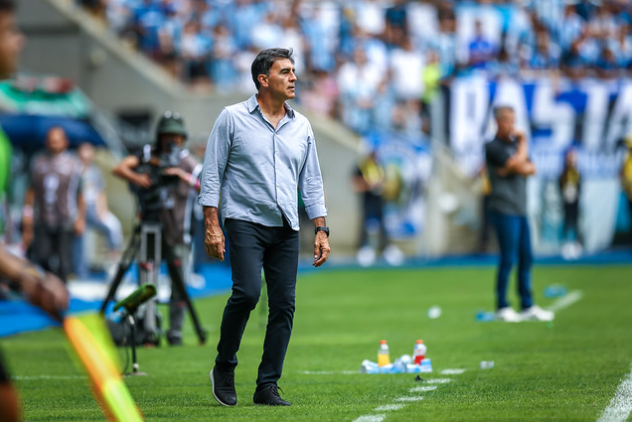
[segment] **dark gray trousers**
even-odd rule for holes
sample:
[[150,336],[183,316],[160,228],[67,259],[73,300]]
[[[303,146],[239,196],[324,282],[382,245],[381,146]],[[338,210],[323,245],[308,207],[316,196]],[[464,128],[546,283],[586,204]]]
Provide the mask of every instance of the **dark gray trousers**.
[[261,291],[261,271],[263,267],[267,287],[269,314],[263,348],[262,360],[258,371],[257,386],[276,383],[281,376],[285,356],[291,335],[295,305],[295,292],[299,250],[298,233],[291,228],[285,219],[283,227],[268,227],[240,220],[227,219],[224,224],[228,240],[233,282],[232,293],[225,308],[221,326],[216,367],[221,371],[234,371],[237,364],[236,354],[239,348],[243,333],[251,311],[256,307]]

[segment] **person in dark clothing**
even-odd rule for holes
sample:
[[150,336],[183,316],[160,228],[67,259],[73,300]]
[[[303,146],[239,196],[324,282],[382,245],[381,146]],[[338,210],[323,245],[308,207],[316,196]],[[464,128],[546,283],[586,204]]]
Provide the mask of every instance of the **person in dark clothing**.
[[[69,296],[66,287],[62,281],[51,273],[46,273],[29,261],[15,256],[8,252],[4,245],[0,245],[0,283],[8,282],[21,291],[29,302],[56,318],[60,319],[60,313],[68,308],[69,302]],[[5,79],[11,76],[17,67],[18,58],[24,44],[24,38],[16,25],[14,12],[15,6],[13,0],[0,0],[0,78]],[[4,422],[15,422],[21,420],[18,396],[7,368],[0,353],[0,420]],[[8,164],[10,160],[5,161],[0,159],[0,162],[5,162],[6,167],[0,167],[0,172],[9,172]]]
[[[525,134],[515,129],[515,113],[511,107],[501,106],[493,110],[498,128],[495,138],[485,146],[486,165],[492,188],[489,202],[491,219],[495,227],[500,251],[500,256],[496,282],[497,308],[497,319],[509,322],[519,322],[525,320],[552,320],[554,316],[552,312],[544,310],[533,303],[531,284],[531,269],[533,257],[527,213],[526,182],[528,176],[535,174],[536,170],[535,166],[528,158],[528,146]],[[507,300],[507,290],[510,273],[516,259],[518,257],[518,291],[521,298],[521,314],[516,313]]]
[[383,168],[377,159],[376,153],[374,151],[361,161],[355,170],[353,177],[353,189],[361,195],[362,207],[363,216],[361,220],[362,224],[359,237],[358,247],[361,248],[367,245],[369,230],[368,226],[373,225],[378,225],[379,229],[379,246],[380,250],[384,249],[388,243],[388,238],[384,224],[384,217],[383,213],[384,201],[382,194],[382,190],[385,182],[385,173]]
[[224,406],[235,406],[237,402],[234,380],[238,349],[251,311],[256,307],[261,291],[261,270],[264,270],[268,295],[269,315],[253,403],[275,406],[291,405],[280,397],[277,383],[280,379],[293,325],[299,248],[298,186],[309,218],[313,221],[315,233],[313,266],[318,267],[325,263],[330,253],[323,185],[313,131],[307,118],[292,109],[286,101],[295,97],[296,78],[292,50],[276,48],[261,51],[252,63],[252,77],[258,92],[246,101],[226,107],[220,114],[211,133],[206,151],[199,203],[204,206],[207,254],[220,260],[224,260],[225,242],[218,215],[221,194],[221,211],[230,249],[233,288],[223,315],[215,365],[209,374],[215,399]]
[[34,158],[31,164],[30,185],[26,193],[22,215],[23,239],[25,245],[30,245],[29,252],[33,260],[47,270],[55,274],[65,281],[72,270],[72,254],[75,235],[81,235],[85,228],[85,205],[83,199],[81,182],[82,164],[75,155],[67,151],[69,143],[63,128],[53,127],[47,132],[46,145],[46,152]]
[[[581,238],[581,234],[579,230],[579,207],[581,187],[581,177],[576,162],[576,153],[574,149],[571,149],[565,153],[565,164],[559,179],[559,186],[563,204],[564,221],[562,234],[563,238],[563,242],[570,242],[563,246],[562,251],[563,255],[574,255],[576,249],[579,253]],[[571,240],[571,232],[573,237]]]
[[[187,136],[183,121],[177,113],[166,112],[158,123],[156,131],[156,145],[145,145],[140,154],[127,156],[114,168],[113,173],[139,188],[139,197],[143,198],[143,193],[160,195],[157,209],[146,210],[141,203],[141,212],[146,219],[150,212],[157,212],[157,222],[161,223],[162,257],[166,261],[171,280],[178,276],[182,280],[186,280],[185,270],[190,259],[191,231],[193,204],[200,186],[199,177],[203,166],[198,161],[184,146]],[[178,290],[173,284],[170,301],[170,327],[166,334],[169,344],[175,346],[182,344],[182,331],[185,309],[185,303]],[[136,171],[142,164],[157,167],[166,167],[161,178],[172,176],[177,179],[170,181],[152,180],[151,174]]]

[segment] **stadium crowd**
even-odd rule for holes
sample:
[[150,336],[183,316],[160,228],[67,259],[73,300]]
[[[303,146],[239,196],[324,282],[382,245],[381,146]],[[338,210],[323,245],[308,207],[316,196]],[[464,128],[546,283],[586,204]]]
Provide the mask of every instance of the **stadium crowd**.
[[627,0],[524,0],[520,1],[392,0],[315,1],[243,0],[77,0],[105,19],[110,27],[127,42],[195,88],[252,92],[249,64],[259,50],[276,46],[294,48],[301,93],[297,97],[303,106],[314,112],[339,118],[349,127],[361,133],[371,130],[397,130],[417,135],[424,125],[423,109],[444,82],[454,76],[482,72],[492,77],[507,76],[525,78],[552,76],[615,78],[629,71],[632,58],[632,3]]

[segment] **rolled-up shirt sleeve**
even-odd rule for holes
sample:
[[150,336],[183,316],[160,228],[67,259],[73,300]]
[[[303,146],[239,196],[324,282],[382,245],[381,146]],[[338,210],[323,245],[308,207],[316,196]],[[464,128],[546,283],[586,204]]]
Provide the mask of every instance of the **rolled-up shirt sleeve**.
[[313,220],[318,217],[325,217],[327,213],[324,196],[322,176],[319,163],[315,139],[312,129],[308,127],[308,146],[304,165],[299,175],[299,187],[308,217]]
[[198,203],[203,206],[219,207],[220,193],[223,179],[228,159],[234,131],[232,119],[228,111],[224,109],[217,118],[209,138],[205,155],[204,163],[201,175],[201,190],[198,199]]

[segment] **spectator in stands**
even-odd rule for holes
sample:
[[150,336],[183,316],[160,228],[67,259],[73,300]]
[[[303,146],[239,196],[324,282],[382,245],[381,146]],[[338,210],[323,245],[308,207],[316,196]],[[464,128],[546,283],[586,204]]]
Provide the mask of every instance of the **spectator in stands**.
[[382,80],[381,73],[376,67],[368,63],[365,51],[361,48],[357,48],[354,53],[354,57],[353,61],[346,62],[340,68],[337,79],[341,97],[342,117],[345,124],[359,133],[363,133],[370,129],[373,118],[373,112],[375,104],[374,100],[380,84]]
[[[209,62],[209,58],[211,47],[211,40],[201,31],[199,21],[195,20],[191,20],[185,24],[181,37],[180,48],[185,74],[185,80],[193,86],[191,87],[204,89],[209,87],[210,83],[208,72]],[[217,38],[215,43],[217,46]]]
[[574,148],[570,148],[565,155],[565,160],[563,169],[559,179],[559,186],[562,199],[564,220],[562,236],[564,243],[562,247],[562,255],[566,257],[576,257],[581,251],[581,234],[579,230],[579,208],[581,188],[581,176],[577,164],[577,156]]
[[475,69],[486,69],[488,65],[493,59],[496,53],[497,48],[484,35],[481,21],[477,20],[475,23],[475,29],[474,38],[468,43],[469,61],[469,67]]
[[159,5],[149,0],[143,0],[141,4],[134,10],[133,19],[133,27],[137,37],[137,44],[139,49],[152,58],[161,61],[160,48],[159,31],[163,24],[165,16],[163,11]]
[[[93,145],[87,142],[80,145],[77,152],[82,164],[82,194],[86,211],[86,228],[95,230],[106,236],[108,251],[108,260],[114,262],[120,259],[120,251],[123,245],[123,236],[120,220],[108,210],[107,198],[105,192],[105,181],[99,167],[94,163],[95,149]],[[85,255],[85,233],[75,237],[73,257],[74,272],[77,277],[84,279],[88,277],[88,267]]]
[[584,28],[586,24],[582,17],[577,13],[576,8],[573,4],[567,4],[565,7],[563,22],[560,26],[559,41],[560,45],[564,52],[568,51],[575,40],[584,32]]
[[632,63],[632,41],[630,37],[630,33],[631,25],[626,23],[619,25],[616,38],[609,40],[609,48],[614,52],[618,68],[625,70],[629,68]]
[[386,9],[385,14],[385,38],[387,42],[392,45],[400,45],[404,38],[408,37],[409,33],[408,27],[408,23],[407,0],[395,0],[394,4]]
[[614,53],[609,45],[605,44],[602,47],[600,57],[596,64],[597,73],[599,77],[606,80],[616,78],[620,73],[620,69],[618,65],[617,59]]
[[386,19],[383,7],[378,0],[360,0],[353,3],[352,5],[356,18],[355,22],[362,31],[373,38],[378,38],[382,36],[386,29]]
[[551,43],[549,33],[545,31],[539,31],[536,36],[536,47],[533,55],[532,55],[529,67],[534,70],[545,71],[551,71],[559,68],[560,58],[561,53],[557,45]]
[[[492,187],[490,198],[490,215],[496,231],[500,252],[500,256],[496,282],[497,308],[497,319],[508,322],[519,322],[525,320],[543,320],[548,321],[554,318],[554,313],[542,309],[533,303],[531,283],[531,269],[533,258],[529,224],[527,216],[526,178],[536,173],[535,165],[529,160],[527,140],[524,133],[515,130],[515,112],[511,107],[502,106],[493,109],[497,125],[497,132],[494,140],[486,144],[485,151],[487,169]],[[511,269],[518,257],[518,291],[520,295],[522,312],[518,314],[507,302],[507,290]]]
[[422,77],[424,65],[423,57],[419,52],[415,51],[409,38],[403,40],[401,47],[396,48],[391,51],[389,61],[393,87],[397,99],[401,101],[419,101],[423,93],[424,86]]
[[81,186],[81,173],[82,165],[75,155],[67,151],[69,143],[63,128],[53,127],[47,132],[46,143],[46,151],[33,159],[31,165],[30,184],[26,192],[22,216],[23,238],[25,245],[29,246],[29,253],[33,261],[65,281],[72,270],[72,249],[75,236],[83,233],[85,226],[85,208]]
[[222,92],[226,92],[231,90],[236,82],[235,78],[234,57],[237,51],[234,43],[227,28],[223,25],[217,25],[214,30],[214,38],[212,54],[212,58],[213,80],[217,88]]

